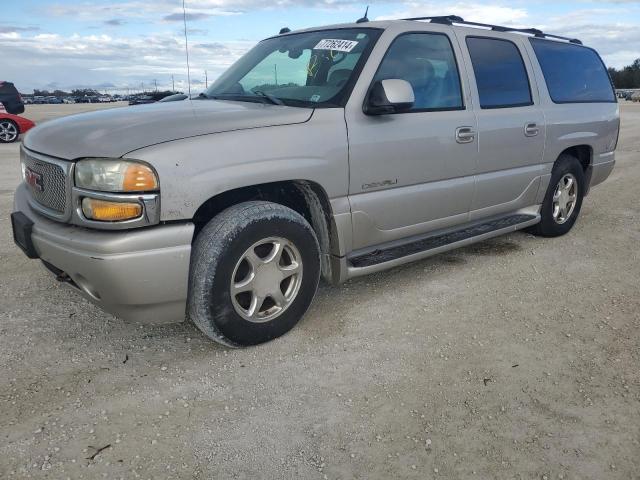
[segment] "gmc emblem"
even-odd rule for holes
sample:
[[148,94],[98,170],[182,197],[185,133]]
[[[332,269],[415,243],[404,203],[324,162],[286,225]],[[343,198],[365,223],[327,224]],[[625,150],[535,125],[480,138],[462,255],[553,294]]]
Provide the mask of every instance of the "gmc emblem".
[[44,188],[42,175],[32,170],[28,166],[25,169],[25,180],[27,184],[38,191],[43,192]]

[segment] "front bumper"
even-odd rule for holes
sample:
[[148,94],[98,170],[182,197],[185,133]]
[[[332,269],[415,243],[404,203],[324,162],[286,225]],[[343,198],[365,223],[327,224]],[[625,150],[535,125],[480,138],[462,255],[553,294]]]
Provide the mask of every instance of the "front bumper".
[[65,273],[71,281],[70,285],[74,286],[88,299],[106,311],[126,320],[153,323],[179,322],[185,319],[191,245],[194,229],[193,223],[163,225],[126,231],[98,231],[53,221],[35,212],[29,204],[26,186],[23,182],[16,191],[14,201],[14,211],[19,211],[33,222],[31,238],[36,253],[41,260]]

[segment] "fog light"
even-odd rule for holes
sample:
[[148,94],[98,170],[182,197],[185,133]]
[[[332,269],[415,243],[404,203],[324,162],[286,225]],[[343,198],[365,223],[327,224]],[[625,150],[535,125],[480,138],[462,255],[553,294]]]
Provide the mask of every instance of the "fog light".
[[89,198],[82,199],[82,209],[84,216],[88,219],[100,221],[121,221],[133,219],[142,215],[142,206],[137,203],[129,203],[106,201]]

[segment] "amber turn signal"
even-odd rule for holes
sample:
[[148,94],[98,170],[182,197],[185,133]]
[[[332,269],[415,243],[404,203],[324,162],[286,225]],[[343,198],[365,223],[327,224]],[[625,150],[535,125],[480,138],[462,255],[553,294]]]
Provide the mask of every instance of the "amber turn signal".
[[126,169],[124,173],[123,184],[123,191],[145,191],[156,190],[158,187],[155,174],[153,172],[148,166],[136,163],[131,163]]
[[84,215],[87,219],[99,221],[121,221],[133,219],[141,216],[142,212],[142,206],[137,203],[129,203],[106,201],[89,198],[82,199],[82,210]]

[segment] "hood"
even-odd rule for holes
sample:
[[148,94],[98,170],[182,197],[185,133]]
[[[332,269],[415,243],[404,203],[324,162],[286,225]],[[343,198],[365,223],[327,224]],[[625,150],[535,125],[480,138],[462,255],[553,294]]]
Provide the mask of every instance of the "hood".
[[185,138],[228,131],[307,122],[313,113],[312,109],[246,102],[208,100],[182,101],[109,109],[65,117],[44,123],[30,131],[24,140],[25,147],[33,151],[58,158],[71,160],[86,157],[101,157],[118,158],[134,150],[156,144]]

